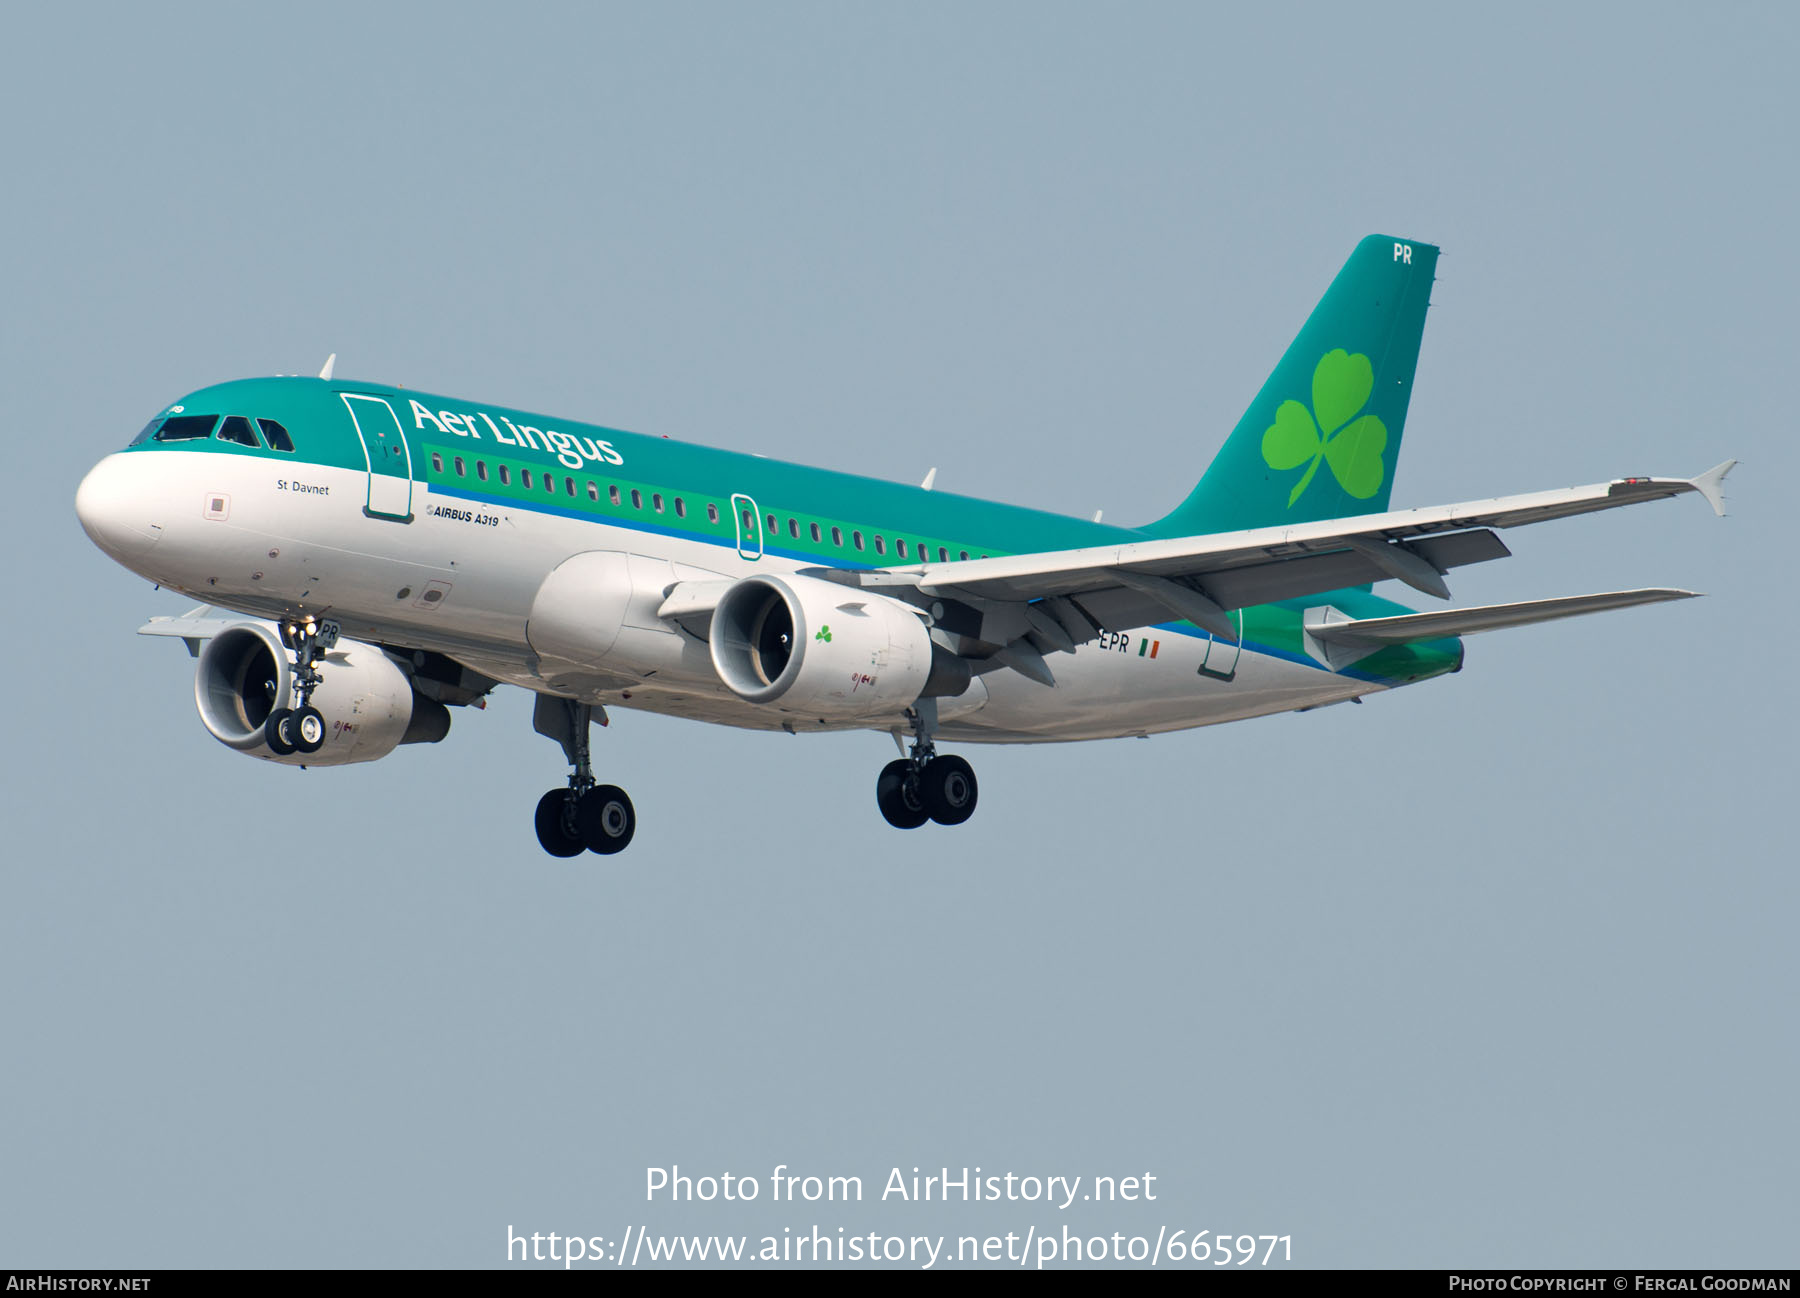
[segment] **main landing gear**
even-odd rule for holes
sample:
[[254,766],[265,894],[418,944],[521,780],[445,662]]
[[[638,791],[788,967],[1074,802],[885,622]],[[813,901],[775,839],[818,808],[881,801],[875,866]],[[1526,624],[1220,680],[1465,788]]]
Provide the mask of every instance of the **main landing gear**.
[[270,713],[264,722],[264,740],[271,751],[282,757],[293,753],[312,754],[323,746],[327,734],[325,720],[320,712],[309,705],[310,697],[322,680],[317,665],[338,641],[339,627],[335,620],[316,621],[310,617],[303,620],[283,620],[278,628],[281,644],[293,654],[293,708],[277,708]]
[[555,857],[574,857],[585,850],[608,856],[623,850],[635,835],[636,815],[628,795],[618,786],[597,784],[591,771],[589,733],[596,708],[572,700],[539,695],[534,714],[534,729],[560,743],[573,769],[566,788],[550,789],[538,802],[535,815],[536,836],[546,852]]
[[958,756],[936,754],[932,737],[937,725],[936,699],[921,699],[906,714],[914,734],[911,755],[886,764],[878,776],[876,792],[878,806],[888,823],[900,829],[918,828],[928,820],[947,826],[963,823],[971,817],[977,804],[978,784],[970,763]]

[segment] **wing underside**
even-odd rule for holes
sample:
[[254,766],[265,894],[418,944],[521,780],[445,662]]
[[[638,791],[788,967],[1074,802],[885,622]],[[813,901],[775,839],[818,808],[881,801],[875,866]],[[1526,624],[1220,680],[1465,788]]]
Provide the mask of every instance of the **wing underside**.
[[1497,531],[1698,492],[1722,515],[1721,483],[1736,461],[1728,461],[1694,478],[1623,478],[1604,483],[1469,503],[1243,531],[869,571],[810,569],[809,574],[919,602],[946,601],[980,615],[948,630],[969,645],[995,646],[1031,668],[1027,674],[1043,679],[1041,656],[1090,640],[1100,629],[1124,629],[1176,617],[1223,636],[1234,636],[1230,612],[1393,578],[1437,598],[1450,598],[1445,577],[1451,569],[1509,555]]

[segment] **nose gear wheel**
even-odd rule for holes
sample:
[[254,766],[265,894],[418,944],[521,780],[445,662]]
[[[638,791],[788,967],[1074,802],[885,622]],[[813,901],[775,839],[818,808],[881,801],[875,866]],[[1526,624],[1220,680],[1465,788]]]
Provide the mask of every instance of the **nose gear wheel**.
[[293,706],[273,709],[265,720],[263,730],[265,744],[279,757],[294,753],[311,754],[322,748],[329,734],[328,724],[320,711],[310,706],[309,700],[322,681],[318,665],[339,640],[340,628],[334,620],[304,619],[284,619],[277,626],[280,643],[293,655],[291,665]]

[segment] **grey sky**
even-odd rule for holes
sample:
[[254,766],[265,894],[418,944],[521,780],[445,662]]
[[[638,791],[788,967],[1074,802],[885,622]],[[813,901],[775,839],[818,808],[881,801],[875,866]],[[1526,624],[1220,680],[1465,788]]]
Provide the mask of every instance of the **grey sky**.
[[[616,1237],[629,1226],[673,1232],[1212,1231],[1292,1234],[1296,1264],[1325,1265],[1794,1265],[1795,1019],[1791,510],[1797,21],[1790,6],[1316,7],[768,4],[617,7],[21,7],[8,21],[2,362],[13,433],[0,924],[0,1266],[504,1265],[506,1228]],[[301,773],[243,760],[204,734],[180,649],[131,635],[140,620],[186,606],[113,565],[79,532],[71,501],[81,473],[184,391],[231,376],[315,370],[331,350],[347,374],[905,480],[1128,523],[1160,515],[1183,496],[1358,237],[1375,230],[1444,246],[1393,503],[1413,506],[1741,460],[1724,522],[1693,499],[1521,532],[1513,559],[1455,575],[1461,604],[1669,584],[1710,598],[1474,638],[1463,674],[1351,706],[1136,742],[966,751],[982,778],[981,812],[961,830],[890,831],[872,804],[886,737],[768,738],[619,713],[595,753],[643,817],[625,857],[551,862],[531,838],[531,805],[564,771],[517,690],[457,719],[449,742],[367,766]],[[1156,1204],[916,1206],[877,1201],[890,1167],[1158,1177]],[[644,1204],[646,1166],[861,1175],[870,1201],[848,1207]]]

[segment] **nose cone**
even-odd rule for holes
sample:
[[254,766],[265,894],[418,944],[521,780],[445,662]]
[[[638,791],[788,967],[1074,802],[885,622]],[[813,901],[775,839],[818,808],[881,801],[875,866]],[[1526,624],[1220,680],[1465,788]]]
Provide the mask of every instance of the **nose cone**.
[[100,549],[127,566],[150,549],[161,535],[161,528],[150,520],[149,499],[130,456],[115,453],[100,462],[84,477],[76,492],[75,509],[83,528]]

